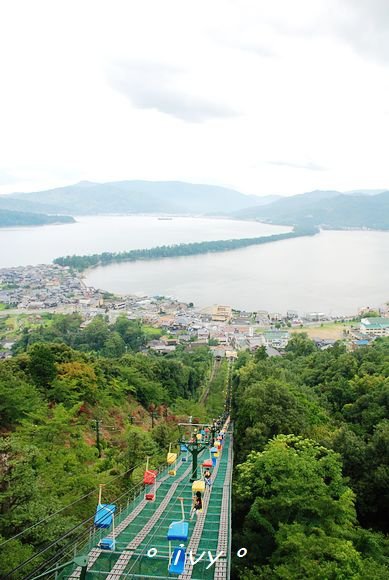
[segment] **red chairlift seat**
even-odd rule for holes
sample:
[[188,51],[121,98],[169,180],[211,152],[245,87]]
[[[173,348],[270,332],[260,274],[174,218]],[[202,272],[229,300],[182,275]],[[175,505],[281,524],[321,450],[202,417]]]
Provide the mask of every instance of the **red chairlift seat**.
[[211,468],[213,466],[212,461],[211,459],[207,459],[206,461],[205,459],[202,465],[203,467],[207,468]]
[[156,478],[158,473],[156,470],[146,470],[144,474],[143,483],[146,485],[150,485],[154,484]]
[[154,493],[148,493],[145,495],[145,499],[148,501],[154,501],[155,496]]

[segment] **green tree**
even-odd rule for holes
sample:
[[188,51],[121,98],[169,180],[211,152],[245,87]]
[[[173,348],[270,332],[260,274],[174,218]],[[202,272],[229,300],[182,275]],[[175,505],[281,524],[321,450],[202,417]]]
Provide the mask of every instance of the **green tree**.
[[165,423],[161,423],[156,425],[152,432],[152,437],[155,442],[158,446],[161,451],[168,451],[170,443],[175,442],[178,438],[177,433],[175,433],[175,437],[173,436],[172,431]]
[[291,353],[297,356],[306,356],[316,351],[317,349],[314,342],[308,337],[307,333],[294,333],[288,343],[286,350],[287,353]]
[[265,360],[268,358],[268,355],[266,351],[266,347],[265,346],[261,346],[255,351],[254,358],[255,361],[258,362]]
[[281,433],[306,434],[309,430],[310,426],[321,421],[326,421],[325,414],[314,400],[295,387],[273,377],[251,384],[242,390],[235,404],[236,410],[236,427],[241,436],[237,444],[238,458],[240,458],[247,448],[247,443],[250,442],[251,449],[257,449],[261,450],[269,439]]
[[98,351],[102,350],[107,339],[109,335],[109,330],[108,325],[102,316],[96,316],[88,325],[83,332],[80,339],[87,349]]
[[112,328],[116,332],[121,336],[124,342],[131,350],[135,351],[139,350],[140,347],[145,344],[145,338],[140,321],[132,321],[124,316],[120,316],[115,322]]
[[299,578],[314,580],[330,579],[337,580],[360,580],[363,567],[362,558],[350,540],[330,535],[320,527],[308,528],[299,522],[291,524],[282,524],[275,535],[276,548],[270,560],[270,565],[263,569],[259,578],[274,578],[288,580]]
[[105,340],[103,351],[105,356],[117,358],[123,355],[126,349],[126,346],[122,337],[118,332],[111,332],[110,336]]
[[345,484],[342,477],[340,457],[331,450],[324,448],[313,441],[292,435],[280,435],[268,443],[263,452],[250,452],[247,461],[237,467],[238,473],[235,490],[237,501],[245,514],[241,537],[244,537],[252,562],[265,562],[272,554],[276,545],[276,535],[282,524],[293,522],[303,525],[307,530],[322,529],[325,534],[340,536],[351,530],[356,518],[354,506],[354,494]]
[[0,369],[0,419],[3,426],[12,426],[18,423],[27,417],[29,413],[37,409],[43,403],[41,395],[35,386],[28,383],[23,376],[15,374],[4,365]]
[[[140,427],[132,426],[128,428],[127,440],[126,459],[127,470],[128,468],[130,470],[143,463],[146,464],[146,456],[150,457],[155,455],[157,451],[157,446],[150,434],[144,431]],[[144,470],[142,465],[140,471]]]
[[50,345],[42,343],[39,343],[32,345],[28,352],[29,356],[29,361],[28,368],[33,381],[37,386],[45,389],[49,387],[57,375],[57,372],[55,362],[55,358]]

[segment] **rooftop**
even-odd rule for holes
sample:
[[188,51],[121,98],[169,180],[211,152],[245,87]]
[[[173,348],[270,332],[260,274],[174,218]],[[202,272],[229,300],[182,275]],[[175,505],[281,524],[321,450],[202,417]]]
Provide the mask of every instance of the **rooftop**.
[[377,317],[372,317],[368,318],[365,318],[361,319],[361,324],[367,328],[372,329],[378,329],[389,328],[389,318]]

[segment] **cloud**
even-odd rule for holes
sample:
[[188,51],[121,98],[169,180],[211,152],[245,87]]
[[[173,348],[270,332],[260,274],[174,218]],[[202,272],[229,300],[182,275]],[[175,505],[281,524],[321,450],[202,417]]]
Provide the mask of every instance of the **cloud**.
[[236,43],[236,47],[244,51],[253,53],[263,58],[273,58],[278,56],[278,53],[274,49],[267,45],[255,42],[243,42],[239,43]]
[[200,97],[189,94],[176,86],[177,80],[183,75],[180,69],[154,63],[136,62],[117,62],[108,70],[108,79],[112,87],[127,97],[135,107],[146,109],[153,109],[189,122],[204,122],[212,119],[233,117],[237,116],[237,112],[221,104],[209,101]]
[[2,170],[0,167],[0,186],[7,185],[11,185],[20,181],[20,177],[13,174],[12,174],[6,170]]
[[342,9],[335,11],[335,20],[330,19],[327,25],[331,34],[331,32],[341,40],[351,46],[355,52],[379,62],[389,62],[389,13],[387,0],[342,0],[340,7]]
[[320,165],[313,162],[291,162],[279,160],[280,161],[269,161],[268,163],[271,165],[284,166],[297,169],[303,169],[313,171],[325,171],[326,169],[325,167]]

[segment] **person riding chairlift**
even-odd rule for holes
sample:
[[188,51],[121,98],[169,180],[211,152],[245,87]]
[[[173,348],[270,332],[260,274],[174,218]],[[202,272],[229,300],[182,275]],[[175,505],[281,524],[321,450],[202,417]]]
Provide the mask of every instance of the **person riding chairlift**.
[[209,469],[207,468],[204,473],[204,480],[206,485],[210,488],[211,486],[211,473]]
[[192,520],[195,513],[196,513],[197,516],[198,511],[202,509],[202,503],[201,492],[199,491],[197,491],[193,499],[194,501],[192,510],[190,518]]

